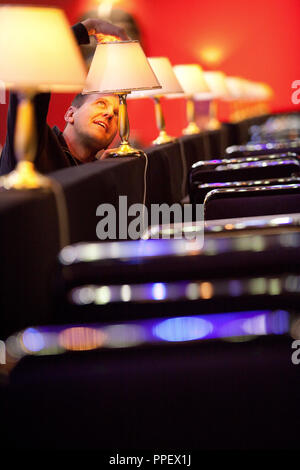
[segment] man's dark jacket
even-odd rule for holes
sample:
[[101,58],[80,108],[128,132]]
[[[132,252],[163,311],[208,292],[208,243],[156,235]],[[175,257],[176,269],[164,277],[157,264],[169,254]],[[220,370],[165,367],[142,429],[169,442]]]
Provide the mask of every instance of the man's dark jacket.
[[[36,156],[34,162],[38,171],[42,173],[48,173],[63,168],[79,164],[70,153],[61,132],[56,126],[52,129],[46,123],[50,99],[50,94],[43,93],[35,95],[34,102],[36,125],[38,143]],[[18,102],[18,95],[11,92],[10,97],[7,121],[7,131],[6,140],[2,152],[0,162],[0,175],[6,174],[14,169],[17,161],[14,150],[14,135]],[[78,44],[89,44],[89,39],[88,32],[82,23],[78,23],[72,27],[75,36]]]

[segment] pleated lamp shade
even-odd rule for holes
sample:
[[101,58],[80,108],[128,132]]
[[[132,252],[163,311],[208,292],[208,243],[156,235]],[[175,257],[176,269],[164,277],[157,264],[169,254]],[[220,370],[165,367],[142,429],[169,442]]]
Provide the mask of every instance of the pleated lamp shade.
[[150,65],[139,42],[140,41],[123,41],[121,42],[110,42],[98,44],[89,70],[83,93],[124,93],[136,90],[157,89],[162,88]]
[[[200,65],[196,64],[186,64],[182,65],[177,65],[173,67],[176,76],[183,89],[186,96],[195,97],[195,95],[201,99],[207,99],[211,98],[210,90],[204,78],[203,70]],[[177,96],[180,97],[180,95]]]
[[58,8],[27,6],[13,6],[8,5],[0,7],[0,55],[1,59],[0,80],[5,83],[6,88],[17,90],[31,89],[37,92],[74,92],[82,90],[86,76],[86,69],[79,49],[64,12]]
[[230,97],[230,99],[235,100],[241,99],[245,98],[245,92],[242,78],[238,77],[231,76],[227,76],[226,79],[226,85],[229,91]]
[[178,93],[183,94],[183,90],[173,70],[170,60],[166,57],[147,57],[148,61],[151,67],[159,81],[162,87],[161,89],[147,90],[132,93],[130,98],[150,97],[159,96],[171,93]]
[[224,73],[220,71],[205,71],[204,73],[204,77],[212,94],[213,94],[214,98],[220,98],[225,99],[230,97],[230,93],[226,83],[226,77]]

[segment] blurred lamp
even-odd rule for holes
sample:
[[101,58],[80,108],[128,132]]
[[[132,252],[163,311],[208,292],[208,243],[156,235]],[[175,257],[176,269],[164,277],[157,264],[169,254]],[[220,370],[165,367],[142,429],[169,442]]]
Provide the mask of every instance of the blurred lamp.
[[210,90],[213,96],[213,98],[210,103],[210,114],[209,121],[207,127],[210,131],[211,130],[219,129],[221,125],[217,118],[217,106],[216,99],[221,99],[225,100],[229,98],[230,94],[226,81],[226,77],[224,73],[220,71],[205,71],[204,74],[205,79]]
[[185,65],[177,65],[173,67],[173,69],[178,80],[184,91],[185,95],[187,98],[187,115],[188,125],[182,132],[186,135],[194,134],[200,132],[200,129],[197,125],[195,121],[195,105],[194,100],[196,95],[208,98],[210,96],[209,91],[210,91],[204,77],[202,69],[199,64],[187,64]]
[[35,188],[48,185],[48,179],[37,173],[34,167],[34,159],[36,155],[37,147],[33,98],[36,93],[45,92],[78,92],[82,90],[86,75],[85,67],[78,47],[65,15],[63,11],[57,8],[24,6],[7,6],[0,7],[0,55],[1,59],[0,80],[5,84],[6,88],[18,92],[20,101],[18,106],[14,142],[14,148],[18,162],[15,170],[0,179],[0,186],[7,189],[12,188],[20,189]]
[[119,147],[108,152],[108,156],[112,157],[127,156],[140,156],[145,154],[141,150],[132,148],[129,143],[129,123],[126,100],[127,94],[133,91],[137,91],[149,89],[160,89],[161,86],[147,60],[139,41],[121,41],[119,42],[109,42],[97,44],[96,49],[88,74],[83,94],[98,93],[117,94],[119,97],[119,131],[121,142]]
[[231,120],[235,122],[244,119],[258,115],[265,114],[270,112],[269,103],[273,95],[272,87],[265,83],[252,81],[239,77],[226,77],[226,83],[230,93],[229,101],[232,102]]
[[247,80],[241,77],[235,76],[226,76],[226,84],[229,91],[230,97],[225,100],[231,102],[231,111],[229,117],[231,122],[238,122],[247,117],[248,116],[247,105],[248,94],[247,87]]
[[229,96],[230,94],[229,100],[237,100],[245,98],[245,92],[244,88],[243,79],[239,77],[232,76],[228,76],[224,79],[226,80],[226,85],[229,91]]
[[149,63],[160,83],[162,88],[158,90],[147,90],[139,92],[133,92],[131,95],[132,98],[141,98],[148,97],[153,98],[155,105],[155,109],[156,123],[159,131],[159,135],[153,142],[154,145],[164,144],[176,140],[175,138],[168,135],[165,129],[165,121],[161,104],[161,96],[169,94],[182,94],[183,90],[177,79],[170,62],[167,57],[153,57],[148,59]]

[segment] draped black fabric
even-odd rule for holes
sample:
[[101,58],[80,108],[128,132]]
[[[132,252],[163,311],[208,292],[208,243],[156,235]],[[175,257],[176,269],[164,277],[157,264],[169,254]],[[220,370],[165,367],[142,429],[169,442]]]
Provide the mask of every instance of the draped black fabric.
[[[4,338],[12,332],[31,324],[52,322],[52,294],[55,277],[56,258],[60,250],[58,217],[55,197],[51,191],[39,190],[2,192],[0,200],[0,261],[0,303],[1,307],[0,338]],[[98,161],[74,167],[62,169],[50,174],[61,186],[67,205],[70,235],[70,243],[97,240],[96,226],[99,219],[96,215],[96,208],[103,203],[112,204],[118,214],[119,196],[127,196],[127,205],[142,203],[146,190],[146,205],[167,203],[168,204],[179,203],[184,195],[185,179],[187,175],[185,169],[203,156],[202,149],[206,147],[206,156],[210,154],[208,133],[182,138],[182,146],[179,142],[150,148],[146,152],[149,163],[146,172],[146,187],[144,181],[146,158],[123,157]],[[213,132],[214,137],[223,131]]]
[[[299,368],[291,363],[291,341],[289,337],[272,335],[268,337],[263,336],[251,341],[233,344],[225,341],[201,342],[164,347],[115,350],[47,357],[29,357],[22,361],[12,374],[10,386],[0,404],[4,409],[2,414],[3,422],[7,422],[5,437],[9,445],[16,449],[75,450],[99,449],[107,452],[108,456],[128,449],[141,451],[150,450],[157,454],[173,448],[170,453],[183,453],[187,450],[200,450],[197,460],[192,458],[193,467],[199,468],[203,459],[203,450],[259,450],[298,449],[299,399]],[[24,423],[25,431],[16,439],[16,423]],[[199,467],[194,465],[199,457]]]

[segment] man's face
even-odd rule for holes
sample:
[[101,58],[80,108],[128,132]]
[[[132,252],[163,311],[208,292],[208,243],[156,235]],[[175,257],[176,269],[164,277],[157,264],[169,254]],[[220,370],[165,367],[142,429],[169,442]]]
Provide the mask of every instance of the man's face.
[[78,108],[74,108],[74,112],[73,116],[74,120],[74,130],[80,138],[81,144],[100,150],[106,148],[112,141],[117,133],[118,125],[119,101],[117,96],[111,95],[92,94],[87,96],[83,104]]

